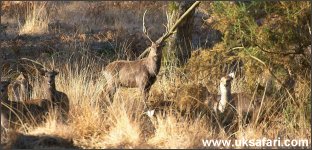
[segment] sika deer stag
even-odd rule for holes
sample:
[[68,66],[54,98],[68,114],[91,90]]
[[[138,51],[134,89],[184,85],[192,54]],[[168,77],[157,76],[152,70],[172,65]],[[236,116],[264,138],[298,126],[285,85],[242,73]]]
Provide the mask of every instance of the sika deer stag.
[[112,102],[115,93],[117,88],[122,87],[138,87],[143,95],[143,97],[145,108],[148,108],[146,102],[151,87],[154,83],[156,81],[156,77],[160,69],[162,56],[163,38],[161,38],[155,42],[151,40],[146,32],[146,29],[144,23],[144,18],[145,14],[144,12],[143,21],[143,31],[147,38],[151,41],[152,45],[150,46],[150,50],[149,55],[145,58],[139,60],[133,61],[124,61],[126,60],[115,61],[107,65],[104,72],[104,75],[107,81],[107,86],[105,91],[109,94],[110,101]]
[[144,102],[146,107],[146,101],[148,97],[149,90],[156,80],[156,77],[159,71],[161,63],[161,59],[162,55],[161,49],[158,44],[152,42],[151,50],[147,58],[135,61],[116,61],[111,63],[106,66],[104,74],[107,81],[107,92],[109,92],[109,96],[112,101],[114,95],[118,87],[138,87],[141,91],[144,97]]
[[0,88],[1,110],[1,126],[6,129],[16,125],[22,124],[29,121],[34,121],[38,123],[39,122],[43,121],[44,117],[48,112],[50,105],[51,107],[51,102],[45,99],[41,99],[33,100],[25,102],[21,101],[10,101],[8,98],[8,86],[10,83],[10,81],[0,81]]

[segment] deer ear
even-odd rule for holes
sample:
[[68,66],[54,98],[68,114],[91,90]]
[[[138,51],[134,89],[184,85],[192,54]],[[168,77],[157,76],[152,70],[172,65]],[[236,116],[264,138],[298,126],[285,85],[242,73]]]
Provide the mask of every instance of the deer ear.
[[57,71],[53,71],[54,75],[58,75],[60,73]]
[[229,76],[233,78],[235,78],[235,76],[234,72],[233,72],[228,75]]

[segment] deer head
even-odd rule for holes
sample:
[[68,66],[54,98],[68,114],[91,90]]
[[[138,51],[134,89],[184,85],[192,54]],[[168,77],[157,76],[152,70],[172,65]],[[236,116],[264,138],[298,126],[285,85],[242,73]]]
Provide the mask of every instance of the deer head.
[[45,82],[51,87],[55,87],[55,76],[58,75],[58,72],[54,70],[48,70],[44,69],[41,73],[41,74],[44,78]]
[[15,79],[18,81],[22,84],[26,85],[28,80],[26,75],[22,72],[20,72],[20,75]]

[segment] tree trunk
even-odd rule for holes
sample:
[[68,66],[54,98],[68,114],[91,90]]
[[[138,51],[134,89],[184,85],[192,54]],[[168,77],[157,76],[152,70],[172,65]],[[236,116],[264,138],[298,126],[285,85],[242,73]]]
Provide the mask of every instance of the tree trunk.
[[[175,56],[174,57],[178,66],[182,66],[182,65],[186,64],[191,55],[192,33],[194,18],[195,9],[194,8],[188,15],[178,26],[176,32],[169,38],[168,43],[168,50],[172,52],[169,53]],[[170,21],[170,25],[173,25],[179,17],[183,15],[185,12],[195,1],[185,0],[187,1],[170,2],[169,5],[169,11],[171,16],[172,14],[172,18]]]

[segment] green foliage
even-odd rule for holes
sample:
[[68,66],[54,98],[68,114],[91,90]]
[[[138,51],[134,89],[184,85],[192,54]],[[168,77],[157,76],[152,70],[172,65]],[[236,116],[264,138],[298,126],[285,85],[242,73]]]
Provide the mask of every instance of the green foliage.
[[174,11],[178,10],[179,7],[176,2],[172,1],[168,2],[168,7],[169,13],[173,13]]
[[[310,2],[302,1],[273,2],[253,1],[249,2],[211,2],[207,8],[210,18],[206,22],[214,28],[223,34],[222,41],[218,43],[210,50],[202,50],[194,52],[185,69],[189,74],[188,78],[194,81],[200,81],[209,85],[209,91],[217,92],[219,78],[233,70],[233,64],[238,62],[242,64],[236,71],[236,75],[244,78],[238,78],[243,80],[243,91],[252,94],[257,86],[257,81],[261,82],[262,78],[269,78],[275,81],[270,84],[273,85],[267,93],[271,93],[273,98],[265,102],[275,105],[278,114],[284,116],[290,128],[295,129],[299,126],[303,126],[311,120],[310,114],[311,110],[310,99],[311,95],[309,86],[311,82],[310,73],[311,75],[311,53],[308,47],[311,43],[310,32],[311,34],[311,11]],[[282,87],[281,82],[286,87],[291,78],[296,81],[293,92],[290,94]],[[268,66],[275,76],[272,75],[264,66]],[[294,94],[294,96],[289,95]]]
[[[253,1],[251,2],[213,2],[208,9],[214,21],[211,26],[223,33],[223,50],[228,51],[230,50],[240,57],[244,60],[246,72],[250,72],[255,73],[256,70],[261,70],[261,65],[256,61],[250,58],[250,55],[258,58],[275,69],[283,68],[284,70],[289,69],[303,76],[305,73],[309,72],[311,66],[308,59],[306,47],[310,45],[311,43],[309,31],[311,13],[310,2],[300,1],[302,2],[267,2]],[[244,47],[233,51],[231,49],[236,47]],[[294,62],[295,59],[300,61]],[[288,54],[290,53],[297,53],[295,54]]]

